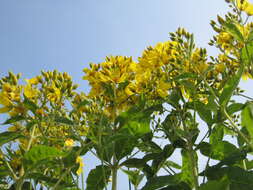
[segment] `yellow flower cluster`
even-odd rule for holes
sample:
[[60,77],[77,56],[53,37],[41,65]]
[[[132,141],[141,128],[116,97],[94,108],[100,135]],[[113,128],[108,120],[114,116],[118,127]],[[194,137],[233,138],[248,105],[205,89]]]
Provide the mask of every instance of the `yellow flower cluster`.
[[[253,30],[253,22],[242,21],[241,12],[236,11],[237,8],[241,11],[245,11],[249,16],[253,14],[253,5],[246,0],[237,0],[232,2],[235,8],[233,13],[228,13],[224,19],[218,15],[218,24],[214,21],[210,21],[213,28],[218,34],[214,36],[213,40],[208,44],[213,45],[219,48],[221,52],[216,60],[215,69],[216,73],[215,74],[224,72],[224,77],[232,74],[236,72],[240,66],[241,54],[242,49],[248,41],[250,32]],[[226,23],[233,23],[236,28],[241,35],[244,40],[238,40],[238,38],[234,37],[232,32],[226,27]],[[249,71],[250,69],[246,65],[245,71],[243,75],[243,79],[253,78]]]
[[17,84],[19,79],[20,75],[14,75],[13,73],[9,72],[9,75],[6,77],[2,78],[0,82],[1,86],[0,97],[0,105],[2,105],[2,107],[0,109],[0,113],[9,113],[10,116],[15,116],[19,114],[23,114],[25,112],[25,108],[22,106],[21,102],[21,98],[22,86]]
[[[86,68],[84,69],[85,75],[83,79],[88,80],[91,86],[91,90],[88,96],[91,97],[98,97],[105,101],[105,111],[110,114],[113,112],[113,107],[116,108],[116,113],[126,109],[138,99],[136,98],[142,94],[153,99],[166,98],[168,95],[170,90],[176,87],[182,88],[186,98],[197,92],[189,94],[191,90],[189,89],[188,85],[184,85],[174,80],[175,77],[185,73],[193,73],[202,76],[210,65],[207,61],[206,49],[195,48],[192,35],[187,32],[183,29],[179,28],[176,33],[171,33],[171,40],[163,43],[159,43],[153,47],[149,47],[143,52],[142,56],[138,58],[138,62],[134,62],[131,58],[118,56],[107,57],[105,62],[98,64],[91,64],[90,69]],[[187,82],[192,84],[192,86],[196,85],[199,82],[190,78]],[[201,89],[197,87],[195,90],[202,93]],[[218,70],[222,71],[221,66]]]
[[[47,116],[51,114],[56,115],[66,115],[66,109],[61,109],[68,99],[71,101],[72,97],[77,93],[73,91],[78,87],[72,81],[70,76],[66,73],[62,73],[55,71],[42,72],[42,74],[33,78],[25,80],[26,84],[19,86],[18,81],[21,75],[15,75],[10,72],[8,76],[4,77],[0,80],[0,113],[8,113],[12,117],[19,115],[27,119],[27,123],[33,120],[37,120],[36,125],[36,129],[34,133],[37,137],[42,135],[47,136],[49,144],[56,147],[62,147],[62,143],[55,138],[58,137],[69,136],[69,127],[66,125],[59,126],[56,122],[52,122]],[[17,122],[10,126],[8,130],[21,133],[25,136],[29,136],[30,133],[29,128],[25,127],[26,124],[22,124]],[[28,139],[22,138],[24,139],[19,139],[20,147],[26,149],[28,144]],[[40,143],[40,139],[35,138],[32,144]],[[68,143],[64,146],[70,146],[71,141],[67,141]]]
[[106,58],[105,62],[98,64],[91,64],[91,69],[84,69],[85,75],[82,79],[88,80],[91,87],[90,93],[89,93],[88,97],[98,97],[104,101],[106,109],[105,112],[111,112],[112,109],[116,107],[117,104],[117,108],[116,112],[120,111],[125,109],[125,108],[129,103],[134,101],[134,99],[128,96],[130,95],[128,88],[131,86],[128,86],[134,78],[134,73],[136,70],[136,64],[131,57],[115,56],[116,57],[111,56]]

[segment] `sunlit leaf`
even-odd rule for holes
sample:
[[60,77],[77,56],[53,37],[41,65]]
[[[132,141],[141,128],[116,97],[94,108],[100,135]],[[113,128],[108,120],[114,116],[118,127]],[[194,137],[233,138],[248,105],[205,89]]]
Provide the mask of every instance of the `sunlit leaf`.
[[241,64],[240,68],[235,75],[236,76],[231,76],[229,80],[227,81],[219,98],[220,104],[224,106],[226,106],[230,99],[234,91],[237,87],[239,83],[244,70],[244,66],[245,65]]

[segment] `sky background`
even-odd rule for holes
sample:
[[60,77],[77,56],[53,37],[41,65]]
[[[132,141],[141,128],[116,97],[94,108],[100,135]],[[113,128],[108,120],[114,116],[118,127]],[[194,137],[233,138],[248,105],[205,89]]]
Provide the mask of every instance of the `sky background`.
[[[121,55],[132,56],[136,60],[147,46],[168,40],[168,33],[173,32],[179,27],[184,27],[189,31],[195,33],[196,43],[202,47],[206,47],[211,55],[215,54],[216,50],[207,46],[207,44],[214,33],[209,24],[211,19],[215,19],[217,14],[223,15],[229,9],[224,0],[0,0],[0,77],[6,75],[9,70],[15,73],[22,73],[23,78],[31,78],[39,74],[41,70],[51,70],[55,69],[68,72],[73,78],[76,83],[80,84],[80,89],[87,92],[89,88],[86,81],[81,80],[83,73],[83,68],[88,67],[88,63],[93,62],[97,63],[103,61],[106,55]],[[85,174],[86,176],[90,168],[94,168],[96,163],[92,157],[88,156],[85,159]],[[127,181],[121,173],[120,178],[119,186],[121,190],[126,190]],[[245,88],[250,87],[246,83],[242,83]]]

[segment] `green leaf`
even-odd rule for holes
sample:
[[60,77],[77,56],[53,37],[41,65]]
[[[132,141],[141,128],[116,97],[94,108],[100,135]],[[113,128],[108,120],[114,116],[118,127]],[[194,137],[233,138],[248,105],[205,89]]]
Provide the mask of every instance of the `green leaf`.
[[252,42],[253,40],[253,30],[251,30],[248,36],[247,42]]
[[227,109],[228,114],[231,115],[237,112],[242,110],[243,109],[245,105],[240,103],[234,103],[230,105],[229,105]]
[[98,165],[100,166],[96,166],[96,168],[90,171],[90,172],[87,179],[87,186],[86,190],[103,190],[107,184],[111,173],[111,172],[110,168],[107,166]]
[[235,39],[241,42],[244,42],[244,38],[237,26],[233,23],[231,22],[227,23],[224,23],[223,25],[228,33],[232,35]]
[[245,107],[241,113],[241,125],[246,128],[249,133],[252,139],[253,137],[253,103],[249,102],[248,102]]
[[213,127],[215,128],[213,128],[209,139],[210,143],[210,144],[214,145],[214,146],[222,141],[224,134],[224,129],[222,124],[218,124]]
[[234,91],[237,87],[239,83],[244,70],[244,66],[245,65],[241,64],[240,68],[235,75],[236,76],[231,76],[231,77],[227,82],[224,87],[222,92],[219,98],[220,104],[221,105],[226,106],[230,99]]
[[11,132],[7,131],[8,132],[4,132],[0,133],[0,146],[2,146],[4,144],[19,138],[24,138],[24,136],[19,133],[15,132]]
[[227,174],[230,184],[230,190],[252,190],[253,188],[253,180],[252,182],[253,176],[253,172],[251,171],[246,171],[241,168],[237,167],[231,167],[229,168],[228,169]]
[[170,185],[177,185],[181,182],[180,179],[179,175],[170,175],[168,176],[162,176],[154,177],[147,181],[147,182],[143,188],[140,190],[154,190]]
[[208,157],[211,157],[212,155],[212,147],[209,143],[205,142],[202,142],[196,147],[200,150],[201,154],[202,154]]
[[133,136],[135,136],[139,137],[145,134],[150,132],[150,128],[149,119],[146,121],[129,121],[125,126],[124,124],[124,128],[128,129]]
[[181,169],[181,166],[178,164],[172,161],[168,160],[165,162],[165,164],[166,166],[175,168],[176,169]]
[[173,78],[173,81],[190,79],[194,79],[198,78],[198,75],[194,73],[184,73],[182,74],[181,74]]
[[171,105],[175,108],[179,107],[179,101],[181,97],[181,96],[178,89],[176,89],[172,90],[167,97],[166,102],[167,100],[167,103]]
[[[116,156],[117,160],[120,160],[126,156],[131,154],[131,153],[136,146],[137,142],[137,138],[134,136],[130,134],[128,129],[122,128],[122,129],[118,131],[118,133],[111,138],[111,143],[112,141],[115,145],[115,152],[114,152]],[[117,137],[119,138],[116,138]],[[109,141],[110,143],[110,140]]]
[[125,166],[129,168],[143,168],[146,164],[146,160],[144,159],[135,158],[132,158],[128,159],[122,163],[121,162],[121,166]]
[[24,157],[25,161],[25,163],[30,164],[30,163],[35,164],[39,161],[48,159],[52,159],[57,157],[64,156],[64,153],[57,149],[56,148],[43,145],[37,145],[33,147],[29,150],[29,151],[25,153]]
[[3,125],[7,124],[11,124],[25,119],[25,117],[23,116],[15,116],[13,117],[12,117],[8,119],[3,123],[1,124]]
[[209,95],[208,98],[208,103],[205,105],[206,109],[216,112],[217,112],[218,108],[218,106],[215,100],[215,96],[213,95]]
[[242,61],[245,65],[249,65],[252,64],[253,52],[253,43],[252,41],[248,43],[245,45],[246,46],[242,48],[241,53],[241,57]]
[[151,114],[155,111],[161,111],[162,107],[162,104],[158,104],[144,109],[137,106],[135,106],[131,107],[128,111],[121,113],[116,119],[115,123],[118,124],[120,128],[124,128],[128,129],[131,135],[136,137],[139,138],[146,134],[150,132],[150,126]]
[[74,122],[69,119],[65,117],[59,117],[61,116],[55,118],[55,122],[56,122],[69,125],[74,125]]
[[238,151],[238,150],[235,145],[232,144],[226,141],[221,141],[220,143],[216,144],[213,146],[212,147],[212,158],[217,160],[221,160],[225,158],[229,155],[233,153]]
[[213,159],[218,160],[222,160],[228,158],[234,154],[240,152],[240,150],[238,149],[232,144],[226,141],[221,141],[213,144],[212,145],[206,142],[201,142],[197,147],[203,155],[204,155]]
[[[55,185],[59,179],[55,178],[51,176],[49,176],[39,173],[30,173],[27,177],[27,178],[37,180],[35,181],[40,181],[40,182],[42,181],[47,184],[51,186]],[[59,185],[61,188],[66,187],[72,187],[75,185],[72,183],[67,183],[66,181],[62,180]]]
[[195,102],[192,104],[195,104],[196,111],[197,111],[201,119],[207,123],[209,127],[210,126],[211,126],[213,122],[212,114],[210,110],[206,109],[206,105],[203,103],[199,102]]
[[[238,135],[237,138],[237,142],[239,146],[240,147],[241,147],[246,143],[244,139],[244,137],[243,139],[241,135]],[[245,136],[249,136],[249,133],[247,129],[245,129],[247,128],[243,126],[240,130]]]
[[156,174],[159,170],[164,164],[167,159],[168,158],[172,155],[175,149],[173,146],[174,145],[168,144],[170,145],[167,145],[164,147],[162,152],[158,154],[157,155],[155,159],[153,160],[152,165],[152,167],[151,165],[153,171],[154,171]]
[[202,183],[199,189],[200,190],[226,190],[228,187],[229,186],[227,181],[225,180],[218,181],[216,180],[211,180],[207,182],[208,183],[203,184]]
[[[246,152],[242,151],[240,152],[236,152],[228,156],[223,160],[217,164],[208,168],[199,174],[201,176],[207,176],[208,180],[219,180],[225,175],[229,172],[229,170],[233,169],[234,167],[233,165],[239,161],[246,159]],[[226,165],[229,167],[224,167],[222,166]]]
[[144,176],[144,174],[138,174],[141,172],[138,170],[133,170],[135,171],[127,170],[122,170],[124,173],[128,175],[128,178],[133,185],[137,187],[140,183],[142,180]]

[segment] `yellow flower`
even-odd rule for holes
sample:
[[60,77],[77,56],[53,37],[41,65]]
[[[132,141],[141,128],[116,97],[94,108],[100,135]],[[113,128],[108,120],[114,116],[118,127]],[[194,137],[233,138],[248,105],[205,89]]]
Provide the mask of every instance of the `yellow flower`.
[[47,96],[50,101],[56,103],[59,101],[60,101],[61,97],[61,93],[60,89],[56,87],[55,83],[53,83],[51,87],[50,86],[48,94]]
[[6,107],[11,106],[12,106],[12,102],[8,99],[6,94],[2,93],[0,93],[0,104],[6,106]]
[[225,69],[225,65],[222,63],[215,65],[215,71],[219,72],[217,73],[222,73]]
[[184,87],[181,87],[181,92],[184,97],[190,101],[191,99],[190,98],[190,94],[186,91]]
[[63,144],[67,147],[73,147],[74,145],[74,140],[72,139],[66,139],[65,143]]
[[197,64],[195,67],[196,72],[200,74],[205,72],[207,70],[208,66],[208,64],[204,62]]
[[159,96],[163,98],[167,96],[168,95],[168,91],[171,86],[170,84],[165,82],[161,80],[158,82],[157,90],[157,94],[158,92]]
[[228,49],[229,48],[229,44],[232,39],[232,37],[229,33],[225,32],[221,32],[218,36],[217,41],[218,44],[222,46],[221,47],[224,49]]
[[253,4],[252,4],[247,0],[237,0],[237,6],[239,10],[240,8],[240,10],[245,12],[246,13],[250,16],[253,15]]
[[37,85],[39,82],[39,78],[38,77],[34,77],[34,78],[24,80],[29,84],[32,85]]
[[245,80],[252,79],[252,77],[250,73],[249,72],[245,72],[244,74],[243,72],[242,79]]
[[76,170],[77,175],[79,175],[83,172],[83,168],[84,164],[81,157],[79,155],[76,159],[76,163],[79,164],[79,167],[77,171]]
[[35,87],[34,89],[30,84],[27,84],[24,88],[24,94],[28,99],[32,99],[37,97],[38,95],[38,91]]
[[135,90],[136,86],[132,83],[131,83],[125,88],[125,93],[129,96],[133,96],[131,95],[135,94]]
[[239,9],[243,11],[246,9],[249,3],[248,0],[236,0],[236,4],[238,8]]
[[245,11],[249,16],[253,15],[253,5],[249,3],[249,4],[245,10]]

